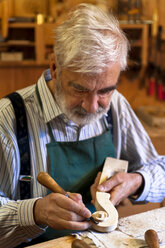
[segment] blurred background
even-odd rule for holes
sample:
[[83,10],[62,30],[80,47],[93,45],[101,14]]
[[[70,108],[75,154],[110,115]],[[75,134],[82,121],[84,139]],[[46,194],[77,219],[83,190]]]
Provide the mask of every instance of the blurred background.
[[[11,92],[36,83],[42,72],[49,67],[49,54],[53,51],[54,35],[53,30],[64,20],[68,10],[77,4],[82,2],[91,3],[97,5],[108,13],[112,11],[118,19],[121,27],[126,34],[131,44],[131,48],[128,59],[128,67],[126,71],[121,74],[119,86],[118,90],[126,97],[145,127],[159,154],[165,154],[165,17],[165,7],[164,0],[89,0],[85,1],[81,0],[0,0],[0,98]],[[164,202],[160,204],[151,204],[130,207],[129,211],[119,207],[120,216],[124,216],[142,211],[147,208],[148,209],[164,206]]]

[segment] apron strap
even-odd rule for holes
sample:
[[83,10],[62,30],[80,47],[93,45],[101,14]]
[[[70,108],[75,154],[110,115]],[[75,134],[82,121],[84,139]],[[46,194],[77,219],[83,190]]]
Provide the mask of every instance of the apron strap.
[[31,185],[30,183],[32,179],[31,174],[31,166],[30,155],[29,138],[28,131],[27,120],[24,102],[21,96],[16,92],[14,92],[6,96],[6,98],[9,98],[13,106],[16,119],[16,132],[17,140],[20,156],[20,162],[21,166],[20,171],[20,179],[19,177],[20,183],[20,198],[23,199],[27,199],[31,198]]
[[[51,142],[55,142],[55,138],[54,138],[50,124],[51,123],[47,123],[48,132],[51,140]],[[39,103],[40,106],[43,113],[43,106],[39,92],[37,83],[36,85],[36,93]]]

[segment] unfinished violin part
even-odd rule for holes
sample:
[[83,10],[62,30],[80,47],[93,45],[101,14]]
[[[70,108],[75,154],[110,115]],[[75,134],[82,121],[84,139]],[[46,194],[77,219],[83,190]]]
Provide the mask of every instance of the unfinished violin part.
[[[96,191],[96,197],[95,206],[97,211],[96,212],[92,214],[92,216],[95,220],[98,223],[92,223],[92,228],[100,232],[110,232],[117,228],[118,220],[118,213],[115,207],[110,200],[110,193],[100,192]],[[105,161],[105,162],[101,176],[99,183],[100,184],[102,183],[118,172],[126,172],[127,170],[128,165],[128,161],[120,160],[108,157],[107,157]]]

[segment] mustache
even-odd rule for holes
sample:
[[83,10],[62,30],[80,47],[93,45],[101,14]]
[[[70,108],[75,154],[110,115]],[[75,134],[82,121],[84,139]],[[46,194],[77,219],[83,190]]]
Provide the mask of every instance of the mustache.
[[87,116],[96,115],[102,113],[104,110],[105,112],[105,109],[99,106],[97,110],[94,114],[88,113],[85,109],[80,106],[78,106],[74,108],[74,112],[77,114],[81,115],[82,116]]

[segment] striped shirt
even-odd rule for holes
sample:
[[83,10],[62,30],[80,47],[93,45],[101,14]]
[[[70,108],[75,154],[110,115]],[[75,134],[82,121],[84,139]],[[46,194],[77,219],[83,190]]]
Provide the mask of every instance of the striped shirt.
[[[89,125],[86,125],[81,128],[74,123],[66,119],[64,114],[60,110],[47,86],[46,81],[51,79],[48,71],[45,71],[37,83],[43,107],[43,112],[41,109],[37,97],[34,85],[18,91],[22,96],[24,100],[27,114],[29,135],[31,162],[31,174],[33,177],[33,181],[31,189],[32,199],[19,201],[19,188],[18,184],[20,172],[20,157],[15,132],[16,128],[15,117],[11,102],[7,99],[0,99],[0,247],[13,247],[23,242],[27,242],[37,236],[43,233],[44,229],[36,225],[33,218],[33,207],[35,202],[38,197],[44,197],[48,191],[37,182],[36,177],[40,171],[48,171],[46,144],[50,142],[50,138],[48,133],[47,124],[49,122],[56,141],[74,141],[87,139],[101,134],[106,130],[109,125],[107,122],[106,115],[100,120]],[[146,132],[137,118],[126,99],[116,90],[111,98],[111,105],[113,120],[113,139],[116,152],[118,158],[129,161],[128,172],[138,171],[143,175],[145,183],[144,189],[141,195],[136,201],[144,201],[161,202],[165,195],[165,157],[158,155],[149,138]]]

